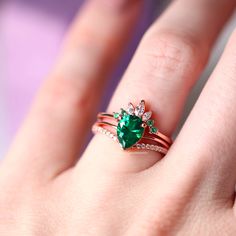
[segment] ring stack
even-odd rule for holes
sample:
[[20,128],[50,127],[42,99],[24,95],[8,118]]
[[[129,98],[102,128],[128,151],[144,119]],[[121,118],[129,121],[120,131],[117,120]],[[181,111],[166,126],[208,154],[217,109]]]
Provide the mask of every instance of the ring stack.
[[94,133],[101,133],[106,135],[118,143],[119,143],[123,150],[150,150],[158,152],[162,154],[166,155],[172,143],[172,139],[168,137],[161,133],[155,125],[155,120],[151,119],[152,115],[152,111],[145,111],[145,102],[143,99],[136,107],[131,103],[129,103],[126,109],[121,108],[119,112],[114,112],[113,114],[105,113],[98,113],[97,120],[92,129]]

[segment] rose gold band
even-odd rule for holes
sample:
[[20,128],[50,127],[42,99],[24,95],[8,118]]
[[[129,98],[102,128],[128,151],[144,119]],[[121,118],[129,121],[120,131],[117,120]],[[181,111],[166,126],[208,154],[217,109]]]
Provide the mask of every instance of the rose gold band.
[[97,120],[93,127],[93,131],[102,133],[107,135],[114,140],[118,142],[123,150],[136,150],[140,149],[151,150],[164,154],[166,154],[172,144],[172,140],[168,137],[160,132],[156,126],[156,121],[152,117],[152,110],[146,110],[147,107],[144,100],[141,100],[139,104],[135,106],[131,103],[129,103],[126,109],[121,108],[119,112],[115,112],[111,114],[104,112],[100,112],[97,116]]
[[[168,148],[171,146],[169,145],[164,141],[161,139],[157,137],[147,136],[143,136],[142,139],[150,140],[154,142],[155,143],[159,144],[166,148]],[[117,126],[114,124],[104,121],[98,121],[94,124],[100,127],[104,127],[109,130],[111,129],[108,127],[111,127],[116,130]]]
[[[147,150],[151,150],[159,152],[163,154],[166,154],[171,145],[172,141],[166,136],[158,132],[154,134],[147,134],[143,135],[143,136],[139,142],[132,147],[133,150],[138,149]],[[117,140],[118,142],[116,135],[113,134],[116,133],[118,121],[112,116],[114,115],[107,113],[99,113],[97,116],[97,121],[94,126],[94,130],[98,131],[103,131],[103,133],[108,134],[113,136],[112,138]]]
[[[139,144],[134,145],[131,150],[150,150],[158,152],[164,155],[166,155],[168,151],[168,148],[164,148],[164,147],[158,145],[142,143],[137,143]],[[119,143],[119,142],[116,135],[109,130],[105,128],[100,126],[96,124],[93,125],[92,130],[95,133],[100,133],[104,134],[115,141],[115,142]]]
[[[168,146],[166,146],[167,148],[171,146],[172,142],[172,140],[170,138],[158,131],[156,131],[158,132],[154,134],[150,134],[149,136],[144,136],[143,138],[149,139],[154,141],[158,141],[163,140],[163,142]],[[112,123],[108,124],[114,127],[116,127],[117,126],[117,121],[116,120],[113,116],[112,114],[101,112],[103,113],[98,113],[97,117],[98,119],[97,123],[98,122],[106,122],[106,120],[111,120],[115,123],[116,123],[116,124],[111,124]]]

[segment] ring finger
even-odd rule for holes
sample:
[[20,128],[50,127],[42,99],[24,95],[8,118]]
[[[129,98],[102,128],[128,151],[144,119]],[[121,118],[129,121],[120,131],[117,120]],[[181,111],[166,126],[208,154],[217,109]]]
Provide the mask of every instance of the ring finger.
[[[154,113],[154,118],[158,123],[158,127],[161,132],[167,135],[171,135],[176,127],[178,122],[187,97],[194,83],[198,78],[208,59],[209,53],[214,41],[222,27],[232,12],[235,2],[231,0],[225,1],[201,0],[197,1],[193,0],[179,0],[174,2],[162,16],[149,30],[144,37],[125,75],[117,89],[108,109],[109,112],[117,111],[130,102],[138,103],[142,99],[146,100],[150,105]],[[122,155],[119,146],[101,135],[96,135],[87,151],[87,155],[83,158],[83,163],[89,162],[90,166],[104,166],[110,169],[125,171],[139,171],[148,168],[157,162],[162,156],[155,153],[141,156],[143,158],[137,158],[137,154],[130,153],[126,155]],[[98,158],[93,159],[91,163],[87,157],[93,155],[93,150],[100,150],[103,155],[97,155]]]

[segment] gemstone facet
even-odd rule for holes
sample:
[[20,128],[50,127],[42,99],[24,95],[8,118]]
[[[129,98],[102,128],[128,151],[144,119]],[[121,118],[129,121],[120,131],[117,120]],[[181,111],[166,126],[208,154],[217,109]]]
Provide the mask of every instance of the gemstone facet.
[[144,132],[144,128],[140,125],[142,125],[142,120],[140,117],[133,115],[125,114],[119,122],[117,128],[117,136],[120,143],[123,149],[126,149],[131,147],[139,141],[142,137]]

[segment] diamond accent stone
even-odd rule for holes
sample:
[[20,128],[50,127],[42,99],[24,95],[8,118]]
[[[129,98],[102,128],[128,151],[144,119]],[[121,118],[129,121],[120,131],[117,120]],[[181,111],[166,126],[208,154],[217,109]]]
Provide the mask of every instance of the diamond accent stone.
[[140,105],[136,106],[135,111],[135,115],[139,117],[142,117],[143,113],[144,115],[145,109],[145,103],[143,99],[139,104]]
[[151,117],[152,116],[152,112],[150,110],[149,112],[145,112],[142,117],[142,119],[144,122],[148,121]]
[[132,103],[129,103],[127,109],[127,113],[131,115],[134,115],[135,111],[135,109]]

